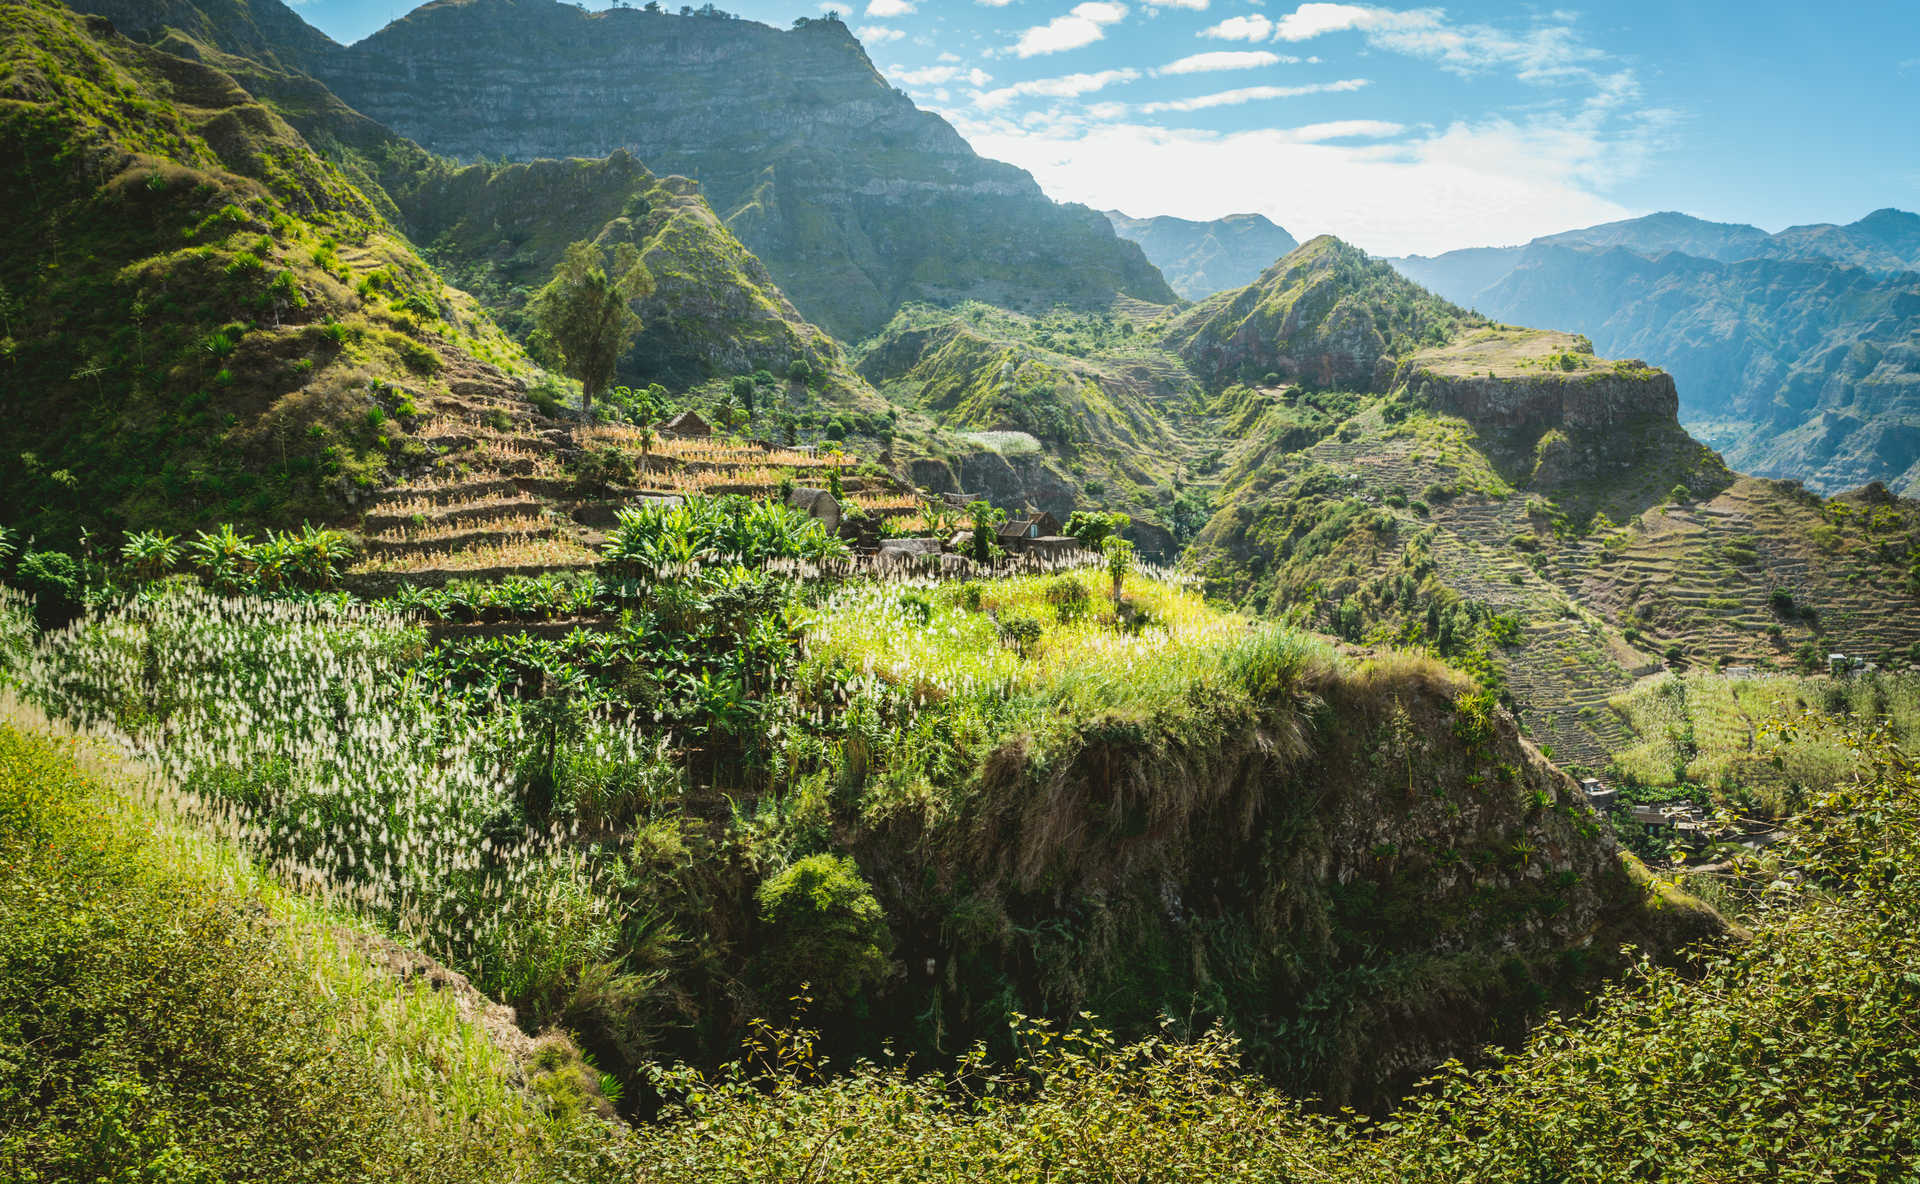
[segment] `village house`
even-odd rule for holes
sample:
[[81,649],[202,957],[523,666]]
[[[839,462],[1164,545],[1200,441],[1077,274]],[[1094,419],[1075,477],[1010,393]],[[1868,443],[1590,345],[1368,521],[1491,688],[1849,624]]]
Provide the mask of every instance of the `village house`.
[[711,437],[712,427],[694,411],[684,411],[657,425],[657,430],[664,434],[682,437]]

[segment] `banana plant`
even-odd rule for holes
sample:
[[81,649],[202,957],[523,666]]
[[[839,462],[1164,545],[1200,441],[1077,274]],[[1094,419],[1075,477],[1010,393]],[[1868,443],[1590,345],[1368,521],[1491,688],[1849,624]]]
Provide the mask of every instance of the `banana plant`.
[[132,568],[135,578],[143,583],[160,579],[171,573],[179,561],[181,554],[178,537],[155,531],[127,532],[121,550],[122,559]]

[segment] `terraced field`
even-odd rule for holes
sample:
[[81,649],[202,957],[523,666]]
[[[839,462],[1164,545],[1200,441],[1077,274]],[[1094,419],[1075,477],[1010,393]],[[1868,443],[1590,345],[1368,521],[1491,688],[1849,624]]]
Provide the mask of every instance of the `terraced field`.
[[360,524],[364,553],[349,578],[359,590],[386,593],[403,582],[431,586],[457,579],[485,580],[590,569],[621,504],[634,500],[728,494],[771,497],[786,478],[801,486],[826,487],[837,470],[848,502],[865,511],[877,537],[879,520],[893,516],[917,521],[923,504],[911,489],[885,475],[857,475],[858,458],[834,452],[786,449],[720,439],[672,437],[618,424],[589,426],[546,418],[533,409],[513,380],[479,362],[448,376],[445,394],[425,395],[413,432],[430,457],[403,481],[378,491],[366,502]]

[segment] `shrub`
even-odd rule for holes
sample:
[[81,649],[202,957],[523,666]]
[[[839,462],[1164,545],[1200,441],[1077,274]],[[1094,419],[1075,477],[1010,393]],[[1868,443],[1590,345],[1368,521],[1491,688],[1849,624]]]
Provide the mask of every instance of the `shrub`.
[[1091,595],[1082,581],[1070,575],[1062,575],[1049,582],[1046,587],[1045,594],[1047,600],[1054,610],[1056,619],[1065,625],[1081,619],[1088,613],[1091,603]]
[[1040,619],[1024,609],[1010,608],[1003,611],[998,618],[998,627],[1003,640],[1024,657],[1031,656],[1044,633],[1044,627]]
[[815,999],[832,1008],[853,1003],[862,990],[889,975],[892,940],[881,908],[852,859],[821,853],[801,860],[763,882],[754,894],[764,943],[758,969],[761,982],[783,999],[806,987]]

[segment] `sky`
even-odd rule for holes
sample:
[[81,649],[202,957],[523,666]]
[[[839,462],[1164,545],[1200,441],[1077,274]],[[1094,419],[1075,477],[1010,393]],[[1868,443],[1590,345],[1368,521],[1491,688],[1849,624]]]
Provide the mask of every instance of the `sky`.
[[[1799,223],[1851,221],[1885,205],[1920,210],[1920,1],[1812,5],[1779,1],[1606,0],[1571,7],[1478,3],[1415,7],[1243,0],[736,0],[720,8],[774,25],[835,11],[852,27],[885,77],[921,105],[946,117],[981,154],[1028,168],[1052,197],[1141,216],[1168,214],[1202,220],[1243,212],[1263,213],[1302,239],[1331,232],[1381,256],[1511,244],[1554,232],[1666,209],[1775,230]],[[356,40],[408,8],[391,0],[303,0],[297,11],[340,41]]]

